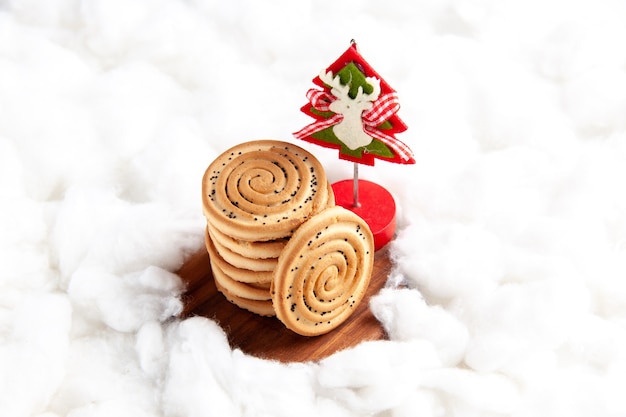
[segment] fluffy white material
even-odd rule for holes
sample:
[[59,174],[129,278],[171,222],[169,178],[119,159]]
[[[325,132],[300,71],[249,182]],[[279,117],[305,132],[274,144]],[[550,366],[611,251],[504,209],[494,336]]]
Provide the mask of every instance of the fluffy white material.
[[[626,415],[626,126],[626,4],[618,0],[319,1],[109,0],[0,0],[0,415],[14,417],[193,416],[621,416]],[[311,120],[298,112],[313,77],[342,53],[354,37],[366,58],[400,94],[402,118],[410,127],[401,137],[415,152],[417,163],[411,167],[381,163],[361,169],[361,176],[384,185],[396,196],[399,233],[389,249],[395,265],[387,285],[369,304],[391,340],[368,342],[315,363],[283,364],[249,356],[230,348],[220,326],[205,318],[179,320],[181,283],[173,272],[202,244],[203,223],[199,194],[202,172],[218,153],[238,142],[263,138],[286,139]],[[299,142],[320,157],[333,181],[350,177],[352,165],[337,163],[336,152]]]

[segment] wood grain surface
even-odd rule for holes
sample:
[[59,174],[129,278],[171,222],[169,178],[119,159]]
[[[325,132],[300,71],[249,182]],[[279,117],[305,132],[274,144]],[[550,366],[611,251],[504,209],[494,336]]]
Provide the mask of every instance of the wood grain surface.
[[219,323],[227,335],[232,348],[238,348],[244,352],[258,357],[286,362],[301,362],[318,360],[367,340],[376,340],[385,338],[384,330],[369,310],[369,298],[383,288],[391,268],[387,247],[383,248],[376,252],[373,272],[367,293],[355,311],[344,323],[334,330],[324,335],[313,337],[300,336],[288,329],[275,317],[262,317],[233,305],[216,289],[210,268],[208,253],[202,249],[189,258],[178,272],[186,285],[186,292],[183,298],[185,305],[183,316],[203,316],[214,320]]

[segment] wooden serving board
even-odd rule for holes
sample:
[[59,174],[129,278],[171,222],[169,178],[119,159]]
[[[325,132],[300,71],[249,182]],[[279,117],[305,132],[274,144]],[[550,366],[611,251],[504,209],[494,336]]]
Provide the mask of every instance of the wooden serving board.
[[232,348],[238,348],[244,352],[258,357],[286,362],[302,362],[319,360],[336,352],[354,346],[363,341],[382,339],[386,337],[384,330],[369,310],[369,299],[383,287],[389,274],[391,266],[387,248],[383,248],[376,252],[373,271],[368,291],[356,310],[344,323],[334,330],[321,336],[307,337],[299,335],[286,328],[276,317],[262,317],[240,308],[229,302],[215,287],[206,250],[201,250],[189,258],[177,273],[186,284],[187,290],[183,297],[185,305],[183,316],[203,316],[217,321],[226,333]]

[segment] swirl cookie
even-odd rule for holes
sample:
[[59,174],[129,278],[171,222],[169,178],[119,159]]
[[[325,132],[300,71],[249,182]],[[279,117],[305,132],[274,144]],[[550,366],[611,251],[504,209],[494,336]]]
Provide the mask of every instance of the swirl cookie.
[[329,332],[347,319],[363,297],[369,284],[371,273],[373,268],[374,250],[373,236],[367,224],[356,214],[338,205],[324,210],[311,218],[295,231],[278,258],[278,263],[273,274],[271,291],[273,304],[277,317],[291,330],[304,336],[314,336]]
[[261,272],[270,272],[274,270],[277,262],[277,258],[249,258],[233,251],[220,243],[216,238],[213,227],[209,226],[208,229],[210,237],[217,251],[224,260],[236,267]]
[[218,290],[233,304],[239,307],[259,315],[264,316],[272,317],[276,315],[271,301],[257,300],[253,300],[239,297],[231,293],[226,289],[222,287],[216,279],[215,283]]
[[[250,277],[254,277],[258,278],[259,272],[240,270],[231,266],[220,257],[215,248],[207,230],[205,237],[205,242],[209,257],[214,280],[217,289],[232,303],[251,312],[264,316],[276,316],[271,299],[270,288],[271,284],[269,281],[263,282],[250,282],[246,283],[232,277],[230,273],[239,274],[250,274]],[[238,274],[238,279],[242,276]]]
[[220,155],[209,165],[203,177],[203,211],[208,221],[217,229],[234,239],[246,241],[269,241],[288,237],[306,220],[329,205],[334,203],[334,198],[329,193],[330,187],[324,170],[319,161],[307,151],[290,143],[272,140],[259,140],[242,143],[231,148]]
[[234,253],[246,258],[255,259],[262,259],[277,258],[280,254],[288,240],[286,238],[261,242],[253,241],[245,241],[233,238],[220,231],[215,227],[212,227],[210,231],[213,241],[218,243],[223,247]]
[[273,270],[267,271],[256,271],[246,268],[239,268],[226,261],[220,254],[215,245],[207,228],[205,235],[205,243],[208,254],[209,252],[210,261],[212,269],[218,268],[225,275],[238,282],[253,285],[261,285],[268,288],[273,276]]

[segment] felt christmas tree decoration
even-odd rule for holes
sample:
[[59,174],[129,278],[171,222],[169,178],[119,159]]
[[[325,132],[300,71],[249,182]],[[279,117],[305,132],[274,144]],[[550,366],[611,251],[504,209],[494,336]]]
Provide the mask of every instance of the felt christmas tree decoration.
[[339,158],[367,165],[374,165],[375,159],[380,159],[396,163],[411,164],[415,162],[412,152],[407,145],[395,138],[395,134],[405,131],[407,127],[397,114],[400,106],[396,93],[363,58],[357,50],[355,42],[332,64],[313,79],[313,83],[322,89],[310,89],[307,93],[308,103],[300,109],[316,121],[293,134],[297,138],[329,148],[339,149]]
[[313,83],[320,88],[311,88],[306,95],[308,103],[301,108],[302,112],[313,118],[314,122],[294,133],[294,137],[328,148],[338,149],[340,159],[354,162],[354,176],[352,180],[345,180],[332,184],[337,204],[349,209],[363,218],[370,227],[374,236],[375,249],[379,249],[391,240],[395,232],[395,203],[390,193],[381,186],[371,182],[358,179],[358,164],[374,165],[376,159],[402,164],[414,164],[415,160],[410,148],[394,136],[408,129],[397,113],[400,107],[397,94],[358,52],[356,43],[352,41],[350,47],[334,62],[313,79]]

